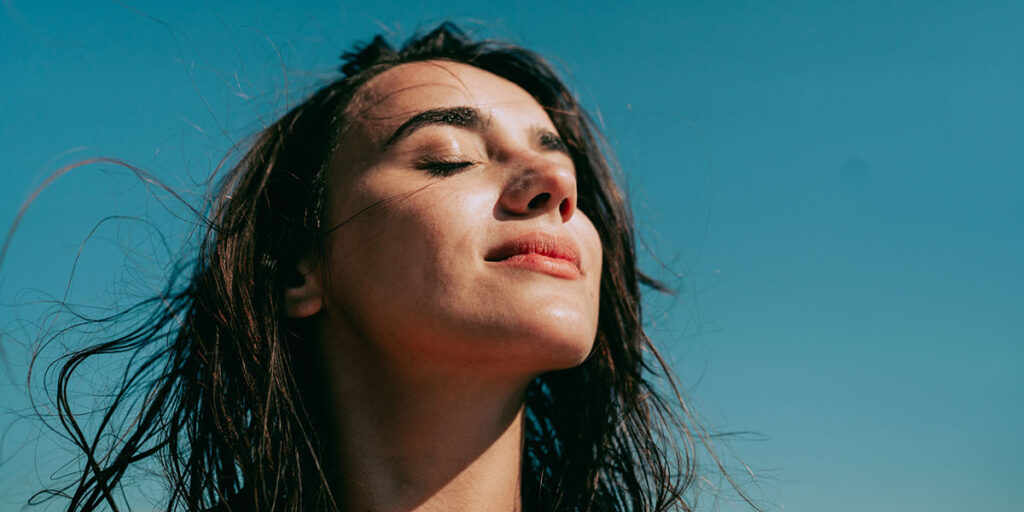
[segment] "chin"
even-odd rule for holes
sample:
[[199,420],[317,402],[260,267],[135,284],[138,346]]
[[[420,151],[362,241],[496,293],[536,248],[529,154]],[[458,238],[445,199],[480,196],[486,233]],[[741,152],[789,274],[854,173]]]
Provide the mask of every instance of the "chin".
[[566,369],[581,365],[587,358],[593,349],[597,327],[596,322],[585,318],[576,311],[554,309],[533,317],[524,327],[517,338],[525,345],[526,358],[533,361],[535,371],[542,372]]

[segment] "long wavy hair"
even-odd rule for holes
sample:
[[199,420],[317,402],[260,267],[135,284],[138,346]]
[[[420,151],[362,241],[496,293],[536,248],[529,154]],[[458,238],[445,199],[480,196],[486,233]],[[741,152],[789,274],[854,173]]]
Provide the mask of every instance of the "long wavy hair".
[[[201,216],[199,250],[177,266],[163,293],[135,306],[147,316],[115,339],[101,340],[60,360],[54,397],[61,426],[79,448],[84,470],[66,487],[47,491],[67,498],[69,512],[117,507],[119,491],[130,468],[158,460],[168,483],[167,510],[337,510],[343,501],[332,486],[326,457],[330,425],[317,411],[323,377],[308,343],[296,343],[309,335],[308,321],[288,319],[283,312],[282,290],[296,279],[295,270],[299,257],[322,254],[324,234],[334,227],[323,224],[326,173],[346,122],[345,111],[357,91],[374,76],[404,63],[437,59],[465,63],[500,76],[524,88],[546,110],[568,148],[577,172],[578,206],[595,224],[603,247],[599,325],[592,353],[579,367],[539,375],[528,388],[521,492],[523,509],[541,511],[692,511],[698,450],[714,455],[707,434],[700,428],[674,384],[672,373],[642,328],[640,285],[663,289],[638,270],[631,213],[595,125],[544,58],[523,48],[489,40],[472,40],[453,24],[445,23],[395,49],[380,36],[344,55],[340,78],[324,86],[256,136],[246,154],[221,178]],[[87,429],[75,414],[68,385],[88,359],[129,352],[132,363],[97,421]],[[122,315],[91,322],[117,321]]]

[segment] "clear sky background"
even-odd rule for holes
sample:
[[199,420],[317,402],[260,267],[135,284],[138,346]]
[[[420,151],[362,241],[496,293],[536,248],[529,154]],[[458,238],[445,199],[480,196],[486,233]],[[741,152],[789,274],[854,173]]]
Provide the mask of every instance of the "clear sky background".
[[[340,53],[355,41],[389,32],[396,42],[449,16],[482,34],[513,40],[552,58],[600,119],[626,173],[643,239],[644,266],[680,290],[676,297],[652,298],[647,313],[652,332],[670,356],[709,426],[722,431],[751,431],[730,444],[757,475],[769,509],[795,511],[1024,511],[1024,205],[1024,3],[1007,1],[915,2],[664,2],[644,5],[519,1],[473,7],[467,2],[274,2],[87,2],[3,0],[0,23],[0,226],[10,225],[21,202],[57,167],[90,157],[110,155],[141,166],[172,186],[193,191],[228,149],[331,75]],[[25,218],[0,272],[0,327],[6,366],[0,385],[0,406],[23,408],[24,340],[43,308],[38,299],[63,296],[79,245],[102,218],[112,215],[148,218],[104,223],[85,246],[69,297],[74,302],[110,305],[121,278],[141,297],[187,229],[164,210],[157,198],[121,169],[109,165],[81,168],[47,189]],[[0,416],[0,510],[19,510],[26,496],[60,469],[61,451],[12,411]],[[726,501],[721,510],[744,510]]]

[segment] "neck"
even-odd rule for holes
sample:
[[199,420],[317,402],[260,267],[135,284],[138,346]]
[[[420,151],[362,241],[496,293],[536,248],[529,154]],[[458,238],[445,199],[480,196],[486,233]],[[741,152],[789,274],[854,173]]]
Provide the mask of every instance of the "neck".
[[335,447],[340,478],[337,487],[340,492],[342,509],[378,512],[476,511],[515,512],[520,510],[520,472],[523,448],[524,391],[530,379],[495,379],[494,383],[447,369],[410,372],[380,363],[381,359],[359,357],[346,348],[344,356],[330,355],[330,361],[340,366],[332,371]]

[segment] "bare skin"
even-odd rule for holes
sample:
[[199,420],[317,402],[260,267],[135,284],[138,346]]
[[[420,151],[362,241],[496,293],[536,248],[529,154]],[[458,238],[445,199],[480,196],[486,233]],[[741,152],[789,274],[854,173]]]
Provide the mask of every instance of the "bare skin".
[[338,459],[342,465],[340,484],[345,501],[344,510],[375,511],[520,511],[520,467],[522,452],[523,391],[526,383],[516,389],[507,382],[495,382],[485,388],[477,377],[451,378],[425,372],[413,377],[376,366],[365,366],[360,369],[340,364],[335,392],[337,434],[341,440]]
[[290,317],[314,317],[328,371],[337,439],[335,451],[340,469],[337,485],[345,510],[382,512],[427,511],[520,511],[524,394],[530,381],[542,372],[579,365],[591,351],[597,325],[601,262],[600,241],[591,221],[576,208],[575,170],[548,115],[528,93],[509,81],[468,65],[433,61],[400,65],[372,79],[360,92],[345,117],[352,119],[332,162],[326,218],[340,227],[329,234],[325,265],[300,264],[306,282],[286,290],[286,306]]

